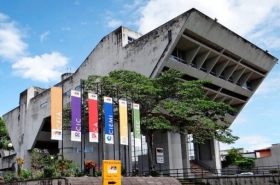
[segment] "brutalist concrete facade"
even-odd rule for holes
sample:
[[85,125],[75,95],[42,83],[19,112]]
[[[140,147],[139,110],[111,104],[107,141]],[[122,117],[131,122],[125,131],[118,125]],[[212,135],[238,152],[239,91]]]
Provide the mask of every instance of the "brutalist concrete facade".
[[[69,104],[69,90],[80,88],[80,80],[85,79],[90,75],[105,75],[115,69],[125,69],[139,72],[149,77],[154,78],[163,71],[171,68],[185,73],[184,80],[208,79],[213,82],[204,89],[210,100],[227,103],[238,110],[237,115],[227,115],[229,122],[233,121],[277,62],[276,58],[195,9],[191,9],[148,33],[143,35],[124,27],[120,27],[103,38],[74,73],[67,73],[62,76],[63,81],[54,86],[63,86],[64,98],[64,105]],[[21,94],[19,106],[3,116],[13,143],[17,156],[27,159],[32,148],[40,146],[49,146],[53,153],[61,151],[61,142],[50,141],[50,89],[43,89],[35,87],[30,87]],[[165,155],[165,162],[160,168],[167,169],[175,169],[189,167],[188,148],[185,137],[172,133],[167,133],[160,139],[155,139],[155,147],[164,147]],[[195,145],[196,159],[203,162],[211,167],[220,168],[219,147],[217,141],[213,140],[203,145]],[[64,154],[67,158],[79,161],[80,154],[74,151],[81,145],[76,142],[70,142],[69,136],[66,131],[63,144]],[[92,159],[98,161],[96,152],[99,147],[95,144],[86,142],[86,146],[91,146],[94,153],[86,153],[86,159]],[[104,150],[108,152],[107,158],[111,158],[113,148],[105,146]],[[126,169],[131,172],[131,165]]]

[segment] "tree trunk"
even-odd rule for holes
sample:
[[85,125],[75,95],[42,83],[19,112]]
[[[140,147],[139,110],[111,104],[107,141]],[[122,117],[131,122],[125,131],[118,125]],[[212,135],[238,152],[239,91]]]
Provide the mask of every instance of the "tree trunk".
[[153,132],[155,131],[149,131],[147,135],[148,136],[147,141],[148,139],[148,153],[149,165],[150,165],[149,167],[151,171],[154,171],[155,170],[154,159],[154,154],[153,150],[154,152],[153,145]]

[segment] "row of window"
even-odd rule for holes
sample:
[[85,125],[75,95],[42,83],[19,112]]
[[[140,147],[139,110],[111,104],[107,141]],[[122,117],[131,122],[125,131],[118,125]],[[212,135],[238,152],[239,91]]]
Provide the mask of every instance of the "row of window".
[[[186,64],[187,64],[187,61],[184,60],[178,57],[171,55],[170,54],[170,59]],[[244,88],[252,91],[251,81],[250,83],[250,81],[246,81],[244,85],[242,87]],[[200,68],[199,70],[203,72],[207,73],[206,64],[204,63]],[[214,66],[213,68],[210,72],[211,75],[216,76],[216,69]],[[197,69],[197,65],[195,61],[194,61],[189,65],[192,67],[196,69]],[[219,78],[224,79],[225,81],[225,76],[223,71],[219,76]],[[228,80],[228,82],[234,83],[233,82],[233,76],[230,76]],[[240,80],[238,80],[235,84],[239,86],[241,85]]]

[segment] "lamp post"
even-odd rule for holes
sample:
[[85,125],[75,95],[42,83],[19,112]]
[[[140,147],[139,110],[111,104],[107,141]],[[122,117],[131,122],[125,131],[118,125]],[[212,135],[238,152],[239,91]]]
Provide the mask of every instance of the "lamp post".
[[10,152],[13,146],[13,144],[11,143],[8,144],[9,154],[9,159],[8,168],[10,168]]

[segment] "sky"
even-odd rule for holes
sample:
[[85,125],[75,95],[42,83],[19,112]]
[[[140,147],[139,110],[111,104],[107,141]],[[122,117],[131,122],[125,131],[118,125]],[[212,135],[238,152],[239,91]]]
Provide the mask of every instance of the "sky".
[[[213,19],[217,18],[218,22],[276,57],[280,59],[280,0],[214,0],[210,1],[206,0],[106,0],[99,1],[95,0],[50,0],[46,1],[30,0],[14,0],[8,1],[0,0],[0,82],[1,86],[0,99],[0,117],[18,106],[19,94],[30,86],[38,86],[44,88],[48,88],[60,81],[61,74],[75,71],[103,37],[122,25],[138,32],[145,34],[173,18],[190,9],[195,8]],[[221,149],[242,148],[248,151],[270,147],[271,144],[280,143],[280,127],[279,123],[280,117],[280,98],[280,65],[276,65],[230,127],[235,135],[241,138],[233,145],[221,144]]]

